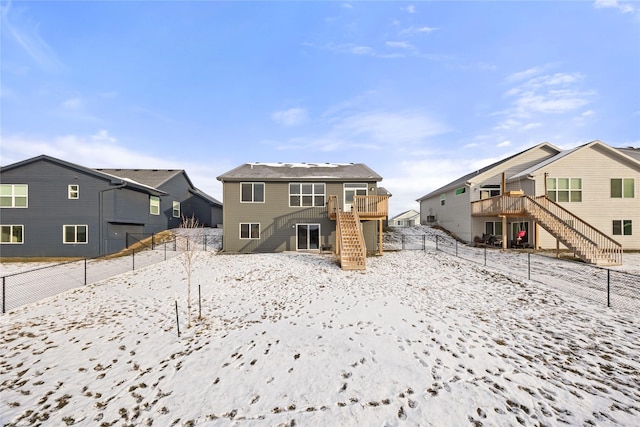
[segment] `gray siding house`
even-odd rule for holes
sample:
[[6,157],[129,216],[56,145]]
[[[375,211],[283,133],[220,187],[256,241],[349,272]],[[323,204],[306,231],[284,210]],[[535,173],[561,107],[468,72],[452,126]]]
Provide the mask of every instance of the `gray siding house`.
[[[126,233],[150,235],[180,225],[180,215],[190,216],[202,211],[205,215],[205,221],[217,221],[221,216],[221,204],[193,187],[184,171],[170,171],[152,170],[138,180],[127,177],[127,170],[96,170],[43,155],[0,168],[0,257],[95,257],[116,252],[126,247]],[[214,216],[212,209],[218,210]],[[155,176],[156,182],[150,179]]]
[[[347,235],[346,226],[341,231],[339,217],[346,219],[346,213],[356,213],[358,221],[357,230],[362,230],[363,250],[370,253],[381,251],[381,235],[382,221],[387,219],[388,204],[388,193],[377,185],[383,179],[364,164],[266,163],[247,163],[219,176],[218,180],[223,183],[223,199],[225,203],[223,223],[223,251],[233,253],[329,250],[346,253],[346,246],[341,246],[342,238]],[[343,269],[347,263],[343,261]]]

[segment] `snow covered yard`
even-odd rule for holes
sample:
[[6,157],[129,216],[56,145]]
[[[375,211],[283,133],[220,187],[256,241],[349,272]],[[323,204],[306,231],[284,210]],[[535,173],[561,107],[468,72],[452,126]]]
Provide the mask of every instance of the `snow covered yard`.
[[[608,309],[597,303],[514,278],[438,251],[391,252],[370,259],[365,272],[341,271],[332,256],[291,253],[255,255],[216,255],[211,252],[196,252],[192,278],[194,297],[202,285],[203,319],[186,330],[186,275],[180,258],[130,272],[14,310],[0,319],[0,421],[4,425],[232,425],[563,425],[637,425],[640,413],[640,327],[636,313]],[[176,336],[175,295],[180,308],[181,337]]]

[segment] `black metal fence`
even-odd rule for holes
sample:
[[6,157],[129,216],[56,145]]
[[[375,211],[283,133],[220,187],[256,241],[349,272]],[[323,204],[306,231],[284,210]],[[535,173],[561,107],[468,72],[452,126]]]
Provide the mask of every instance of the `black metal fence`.
[[71,289],[94,283],[128,271],[134,270],[158,263],[174,257],[187,250],[210,250],[215,248],[214,241],[211,236],[204,235],[197,238],[185,236],[173,236],[162,241],[151,239],[136,239],[137,245],[120,254],[97,258],[50,264],[27,270],[6,274],[0,277],[2,286],[0,298],[1,309],[3,314],[15,308],[47,298]]
[[632,310],[640,310],[640,275],[630,273],[610,268],[605,268],[580,262],[567,260],[520,250],[503,250],[499,248],[469,246],[452,238],[436,234],[432,235],[421,234],[417,235],[402,235],[401,250],[421,250],[434,249],[517,276],[541,283],[583,297],[593,300],[611,307]]

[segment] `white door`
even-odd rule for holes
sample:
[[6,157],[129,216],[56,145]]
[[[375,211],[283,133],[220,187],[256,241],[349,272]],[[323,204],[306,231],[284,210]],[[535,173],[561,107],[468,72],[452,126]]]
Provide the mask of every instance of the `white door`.
[[344,183],[344,211],[351,211],[353,206],[354,198],[356,196],[367,196],[367,183]]

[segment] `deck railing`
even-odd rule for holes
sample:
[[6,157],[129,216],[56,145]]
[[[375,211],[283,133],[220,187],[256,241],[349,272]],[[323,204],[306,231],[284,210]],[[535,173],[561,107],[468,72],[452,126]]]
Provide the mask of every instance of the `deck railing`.
[[[617,242],[563,207],[544,196],[533,197],[526,195],[515,197],[503,193],[503,195],[477,201],[471,203],[471,216],[496,216],[500,215],[533,217],[547,230],[566,245],[572,243],[568,240],[568,235],[564,235],[560,230],[560,226],[571,231],[576,237],[591,245],[602,255],[617,263],[621,263],[622,255],[622,246]],[[589,255],[590,260],[598,258],[597,253]]]
[[388,216],[388,201],[389,197],[385,195],[375,195],[371,196],[354,196],[354,211],[357,211],[360,218],[364,219],[371,218],[380,218]]

